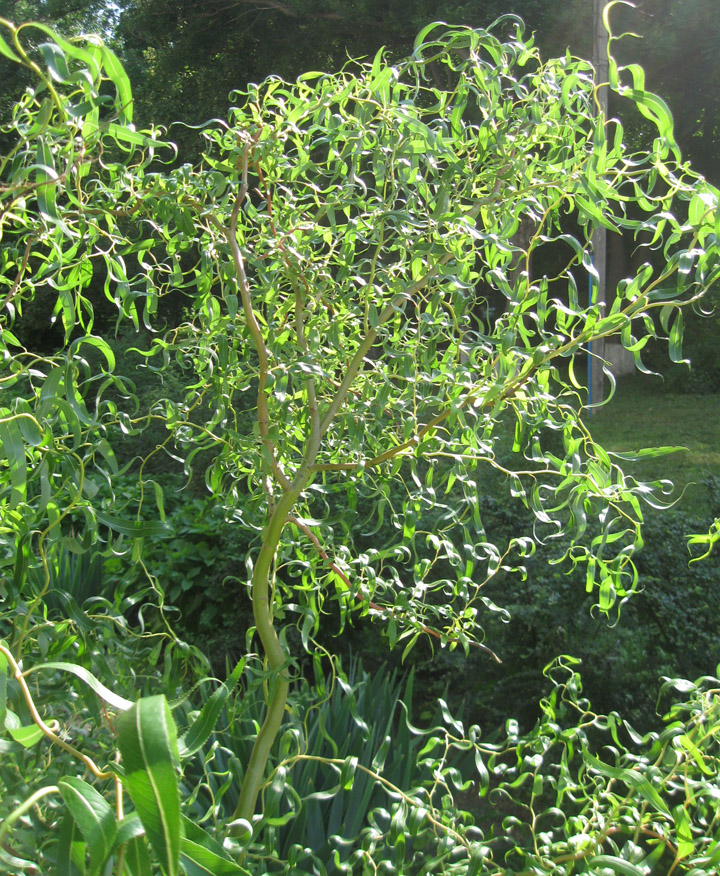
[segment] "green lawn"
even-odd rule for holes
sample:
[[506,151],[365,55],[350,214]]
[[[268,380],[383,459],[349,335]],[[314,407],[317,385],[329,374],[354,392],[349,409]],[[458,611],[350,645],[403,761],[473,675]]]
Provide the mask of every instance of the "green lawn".
[[624,379],[610,403],[588,418],[592,434],[609,450],[631,451],[646,447],[678,445],[688,449],[665,456],[627,465],[627,469],[643,480],[669,478],[678,486],[678,496],[682,489],[687,488],[678,505],[682,508],[715,515],[720,513],[720,508],[712,508],[712,494],[706,483],[709,478],[720,478],[720,395],[683,395],[664,392],[659,380],[639,375]]

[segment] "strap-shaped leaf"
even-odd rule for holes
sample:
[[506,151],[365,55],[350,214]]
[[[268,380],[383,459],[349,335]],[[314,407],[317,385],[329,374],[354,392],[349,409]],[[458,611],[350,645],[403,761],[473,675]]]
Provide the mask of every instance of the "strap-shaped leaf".
[[236,864],[218,841],[187,817],[183,816],[182,821],[185,836],[181,842],[181,860],[188,876],[206,876],[211,873],[215,876],[236,876],[236,874],[247,874],[248,871]]
[[133,101],[130,80],[117,56],[105,44],[99,47],[106,72],[116,88],[117,96],[116,107],[123,122],[131,123],[133,114]]
[[9,469],[11,489],[10,506],[12,508],[25,499],[27,474],[24,442],[16,420],[11,419],[0,423],[0,458],[5,457]]
[[586,763],[601,774],[623,782],[641,796],[657,811],[669,816],[670,812],[667,805],[658,792],[640,772],[632,769],[614,767],[601,761],[585,749],[583,756]]
[[214,729],[221,711],[230,694],[237,684],[242,674],[245,664],[245,660],[241,659],[225,684],[221,685],[208,699],[203,706],[197,718],[179,740],[179,753],[182,758],[192,755],[202,747]]
[[35,724],[23,725],[20,718],[17,713],[9,709],[5,708],[3,712],[3,722],[2,726],[15,741],[28,748],[36,744],[43,734],[39,727]]
[[140,838],[145,836],[145,831],[137,812],[131,812],[118,823],[115,844],[116,849],[136,838]]
[[[610,870],[615,873],[622,874],[622,876],[642,876],[646,871],[619,857],[607,855],[599,855],[587,862],[591,868],[597,867]],[[599,872],[594,869],[589,872]]]
[[14,714],[8,710],[6,714],[5,726],[13,740],[19,743],[26,748],[30,748],[36,745],[43,737],[43,732],[36,724],[20,725]]
[[358,758],[354,756],[347,756],[341,769],[340,782],[341,787],[345,790],[349,790],[352,788],[354,781],[358,763]]
[[179,872],[180,837],[180,804],[178,783],[175,765],[178,760],[177,731],[167,702],[163,694],[140,699],[133,707],[122,714],[117,723],[119,748],[122,756],[125,773],[122,780],[128,791],[144,827],[150,845],[158,858],[163,871],[168,876],[176,876]]
[[60,47],[54,43],[42,43],[38,48],[42,55],[53,79],[57,82],[66,82],[70,77],[70,73],[65,55]]
[[115,532],[134,538],[168,536],[172,534],[172,530],[169,524],[158,521],[141,521],[122,518],[96,511],[96,517],[102,524],[108,527]]
[[187,876],[250,876],[249,871],[224,856],[219,855],[215,852],[184,837],[181,842],[181,860]]
[[45,218],[55,222],[59,219],[56,203],[57,197],[57,183],[58,175],[55,169],[53,155],[50,147],[44,137],[39,137],[37,147],[36,181],[38,205],[41,213]]
[[678,840],[678,849],[677,854],[678,858],[682,858],[686,857],[694,852],[695,846],[690,819],[686,807],[681,804],[673,807],[673,817]]
[[90,857],[89,876],[96,876],[111,853],[116,835],[117,825],[113,809],[97,790],[83,780],[76,777],[70,777],[59,780],[58,787],[68,810],[87,845]]
[[58,33],[48,26],[39,22],[33,22],[30,26],[34,29],[39,30],[50,38],[66,56],[76,59],[82,64],[87,66],[89,72],[95,77],[99,74],[99,70],[91,52],[77,44],[69,42],[61,37]]
[[[8,661],[4,654],[0,651],[0,729],[5,726],[5,719],[7,708],[7,685]],[[1,640],[0,644],[4,644]]]
[[59,661],[39,664],[26,670],[25,676],[39,670],[52,669],[70,672],[79,678],[109,705],[121,711],[125,711],[133,706],[132,702],[114,693],[104,685],[91,673],[80,665]]
[[72,816],[68,812],[62,821],[56,855],[56,866],[57,876],[85,876],[86,845]]
[[152,876],[152,865],[146,841],[144,837],[135,837],[128,842],[125,847],[124,866],[124,873],[130,876]]
[[0,35],[0,53],[12,61],[20,63],[20,59],[4,38]]
[[144,147],[161,146],[161,142],[150,137],[145,134],[135,131],[133,128],[113,123],[108,124],[108,131],[111,136],[117,140],[131,145],[135,145]]

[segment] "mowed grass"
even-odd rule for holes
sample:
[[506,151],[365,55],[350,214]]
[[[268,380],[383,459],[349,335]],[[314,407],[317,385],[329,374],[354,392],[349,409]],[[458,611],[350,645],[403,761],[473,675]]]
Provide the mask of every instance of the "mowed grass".
[[587,419],[593,435],[606,449],[621,452],[661,446],[681,446],[687,449],[667,455],[624,464],[623,469],[642,480],[670,479],[676,486],[676,497],[682,494],[677,507],[711,517],[720,514],[720,508],[714,507],[718,490],[709,488],[708,480],[715,478],[720,489],[720,395],[686,395],[664,392],[660,380],[639,375],[628,377],[619,382],[617,392],[610,402]]

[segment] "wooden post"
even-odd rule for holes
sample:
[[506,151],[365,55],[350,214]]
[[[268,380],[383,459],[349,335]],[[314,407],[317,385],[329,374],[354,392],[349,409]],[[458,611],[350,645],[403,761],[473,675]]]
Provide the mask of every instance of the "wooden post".
[[[593,63],[595,70],[595,84],[600,87],[597,92],[599,108],[599,123],[604,124],[607,117],[608,105],[608,80],[607,33],[604,27],[602,14],[605,0],[593,0],[594,5],[593,26]],[[594,292],[594,303],[603,306],[606,300],[607,258],[607,230],[599,225],[592,234],[593,263],[599,275],[599,283]],[[602,367],[605,350],[604,339],[599,339],[591,342],[588,371],[589,387],[589,403],[596,404],[604,399],[604,377]]]

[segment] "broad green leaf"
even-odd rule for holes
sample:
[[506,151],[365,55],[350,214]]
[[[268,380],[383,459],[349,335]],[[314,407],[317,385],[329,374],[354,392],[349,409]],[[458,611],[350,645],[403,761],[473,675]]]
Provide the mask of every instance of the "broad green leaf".
[[715,775],[714,771],[706,762],[702,752],[686,732],[678,737],[677,742],[690,753],[698,767],[706,776],[711,777]]
[[39,729],[36,724],[23,725],[20,718],[17,713],[5,707],[3,717],[3,726],[11,735],[17,732],[20,737],[29,739],[29,748],[37,742],[34,731]]
[[684,858],[691,854],[695,851],[695,843],[693,837],[690,821],[687,810],[683,805],[678,805],[673,808],[673,817],[678,841],[677,845],[678,849],[677,856],[679,859]]
[[675,363],[680,363],[688,361],[682,359],[682,350],[684,323],[684,319],[682,311],[678,310],[669,334],[669,353],[671,361]]
[[231,861],[230,856],[221,843],[188,817],[183,815],[182,818],[182,823],[184,838],[196,845],[209,850],[219,857]]
[[677,159],[681,159],[680,152],[674,137],[674,127],[671,112],[666,102],[658,96],[649,92],[642,91],[635,89],[622,89],[623,96],[632,98],[635,102],[638,109],[644,116],[655,123],[661,136]]
[[17,424],[23,439],[28,445],[36,447],[42,445],[43,441],[45,437],[42,432],[36,420],[30,415],[25,416],[18,416],[15,421]]
[[184,836],[181,842],[181,860],[188,876],[205,876],[216,873],[220,876],[232,876],[232,874],[248,874],[247,870],[235,863],[220,843],[187,817],[183,815],[182,819]]
[[0,728],[6,727],[7,701],[7,678],[9,666],[6,656],[0,651]]
[[133,113],[133,103],[131,87],[129,78],[122,64],[116,55],[107,46],[103,45],[100,48],[102,60],[109,77],[115,86],[117,94],[116,106],[122,120],[128,123],[132,123]]
[[124,769],[122,780],[129,793],[144,827],[148,841],[159,860],[164,873],[168,876],[178,876],[180,847],[180,799],[176,767],[178,756],[176,729],[167,701],[162,694],[141,699],[117,720],[118,742]]
[[140,837],[144,837],[145,833],[144,828],[137,812],[131,812],[118,823],[115,844],[116,848],[132,840]]
[[41,214],[53,222],[57,222],[59,218],[57,210],[57,185],[58,175],[55,169],[53,154],[46,137],[40,136],[37,143],[36,188],[38,204]]
[[90,335],[87,335],[70,344],[69,353],[73,353],[80,350],[84,346],[89,346],[94,348],[101,352],[107,363],[108,371],[114,371],[116,364],[115,355],[111,347],[103,338]]
[[59,780],[58,785],[64,801],[88,848],[90,859],[89,876],[97,876],[112,850],[117,830],[115,815],[109,803],[88,783],[76,777],[69,777]]
[[443,22],[433,22],[422,29],[418,34],[415,40],[414,50],[417,51],[426,44],[428,34],[434,30],[443,26]]
[[9,726],[7,719],[11,714],[8,710],[6,714],[6,727],[10,736],[17,742],[26,748],[32,748],[45,737],[41,728],[34,724],[26,725]]
[[130,126],[124,126],[113,122],[108,124],[108,133],[115,139],[131,145],[146,147],[158,147],[164,145],[161,141],[156,140],[146,134],[136,131]]
[[660,447],[642,448],[636,451],[621,452],[615,451],[608,451],[609,455],[615,458],[627,461],[637,461],[641,459],[652,458],[663,456],[679,452],[687,452],[688,448],[684,446],[658,446]]
[[41,53],[53,79],[58,82],[65,82],[70,78],[70,73],[65,56],[61,48],[56,43],[42,43],[38,48]]
[[358,763],[358,758],[355,756],[347,756],[341,769],[340,784],[343,790],[350,790],[352,787],[355,780],[355,775]]

